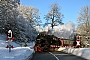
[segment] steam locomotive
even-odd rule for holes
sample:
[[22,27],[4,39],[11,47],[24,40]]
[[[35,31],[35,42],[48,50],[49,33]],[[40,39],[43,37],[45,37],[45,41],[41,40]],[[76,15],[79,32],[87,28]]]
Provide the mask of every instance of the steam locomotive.
[[[76,40],[62,39],[57,37],[53,35],[49,35],[44,33],[40,33],[37,37],[35,41],[35,44],[34,49],[36,52],[49,51],[56,51],[61,47],[69,47],[76,46],[77,43]],[[77,41],[79,41],[78,39]]]

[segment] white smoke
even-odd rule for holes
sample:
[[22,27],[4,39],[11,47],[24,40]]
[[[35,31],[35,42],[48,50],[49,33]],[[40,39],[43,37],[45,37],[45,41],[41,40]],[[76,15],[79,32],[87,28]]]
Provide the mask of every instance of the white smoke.
[[64,25],[62,25],[54,26],[53,31],[50,25],[45,28],[44,31],[48,32],[48,34],[51,34],[57,36],[59,38],[69,39],[72,34],[74,33],[75,29],[75,25],[70,21]]

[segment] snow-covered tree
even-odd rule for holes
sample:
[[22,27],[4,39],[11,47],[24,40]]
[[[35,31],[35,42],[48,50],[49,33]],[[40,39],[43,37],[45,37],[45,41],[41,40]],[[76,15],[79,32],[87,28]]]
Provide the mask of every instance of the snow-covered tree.
[[53,30],[53,27],[59,24],[64,24],[62,23],[62,19],[64,16],[60,11],[61,7],[59,6],[57,6],[59,5],[55,3],[51,5],[51,10],[46,14],[48,15],[45,15],[44,19],[45,17],[46,21],[45,25],[51,24]]
[[18,24],[19,18],[17,18],[19,14],[18,10],[17,12],[18,3],[13,0],[4,0],[0,1],[1,6],[0,4],[0,15],[1,13],[0,20],[0,24],[2,25],[0,25],[2,28],[1,29],[1,33],[3,30],[3,34],[4,32],[6,35],[8,30],[12,30],[13,34],[14,38],[15,36],[15,41],[19,39],[17,38],[21,38],[21,34],[20,36],[21,32],[20,33],[21,28],[20,30]]
[[[86,30],[86,24],[84,23],[81,24],[79,24],[76,29],[77,34],[84,35],[90,35],[89,32],[90,34],[90,27],[89,29],[90,26],[89,24]],[[88,23],[90,24],[90,22]]]
[[[7,32],[9,29],[12,30],[13,34],[14,38],[15,36],[15,41],[22,42],[26,40],[30,40],[28,41],[33,40],[34,40],[36,36],[36,34],[38,34],[34,27],[32,26],[37,25],[38,25],[38,24],[37,20],[41,17],[38,15],[38,12],[39,10],[35,8],[30,6],[30,7],[23,6],[22,8],[21,7],[21,5],[20,7],[16,1],[18,0],[3,0],[1,1],[0,2],[0,32],[2,32],[2,31],[6,33],[7,35]],[[31,7],[33,10],[34,11],[30,11]],[[30,21],[30,17],[32,18]],[[30,15],[32,13],[31,17]],[[23,10],[19,10],[21,9],[22,9]]]
[[14,2],[20,4],[20,0],[11,0]]
[[[18,14],[17,13],[19,12],[16,11],[17,3],[15,3],[11,0],[4,0],[0,1],[0,15],[1,13],[0,18],[0,22],[2,29],[1,27],[1,32],[3,27],[4,31],[5,32],[6,32],[10,29],[12,29],[10,28],[14,29],[16,24],[15,21],[16,18]],[[4,24],[3,25],[3,23],[4,23]]]
[[19,35],[23,36],[19,39],[24,38],[25,41],[25,37],[29,40],[34,40],[38,33],[37,32],[37,31],[35,27],[37,24],[38,26],[40,22],[38,21],[40,21],[39,10],[39,9],[32,7],[34,6],[29,6],[19,5],[17,9],[18,10],[20,14],[19,13],[18,20],[19,18],[18,23],[19,29],[20,29],[22,33]]
[[79,13],[77,20],[78,21],[80,25],[78,26],[77,31],[78,32],[81,34],[84,33],[85,35],[89,33],[90,33],[90,28],[89,30],[90,24],[90,6],[86,6],[82,7]]
[[22,4],[23,5],[19,5],[18,10],[23,17],[31,23],[30,27],[31,25],[32,27],[40,24],[38,23],[41,23],[40,16],[39,9],[32,6],[25,6]]

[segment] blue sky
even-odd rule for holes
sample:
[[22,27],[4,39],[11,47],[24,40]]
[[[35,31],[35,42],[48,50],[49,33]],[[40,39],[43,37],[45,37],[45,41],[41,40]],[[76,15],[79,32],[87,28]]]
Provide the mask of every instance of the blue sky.
[[50,9],[50,6],[54,3],[59,3],[57,4],[63,8],[59,11],[63,14],[64,14],[63,22],[66,24],[67,22],[71,21],[75,24],[77,25],[76,18],[77,20],[78,14],[78,13],[82,7],[87,5],[90,6],[90,0],[20,0],[21,4],[22,3],[26,6],[34,6],[34,7],[39,9],[40,14],[41,13],[40,17],[41,15],[41,20],[42,20],[44,24],[45,20],[44,18],[43,20],[44,15],[46,15]]

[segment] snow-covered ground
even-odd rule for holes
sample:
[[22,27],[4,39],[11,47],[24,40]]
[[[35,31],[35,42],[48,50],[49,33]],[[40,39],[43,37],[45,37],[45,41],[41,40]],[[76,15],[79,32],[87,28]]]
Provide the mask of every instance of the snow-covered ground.
[[64,50],[64,52],[73,54],[74,55],[82,57],[86,59],[90,60],[90,48],[60,48]]
[[14,46],[13,50],[12,48],[10,53],[7,47],[6,49],[7,44],[6,40],[6,36],[5,35],[1,35],[0,33],[0,60],[25,60],[25,59],[29,57],[27,56],[30,56],[33,52],[34,51],[33,48],[32,48],[34,43],[29,43],[29,46],[27,47],[21,47],[17,44],[13,42],[12,43],[13,47]]

